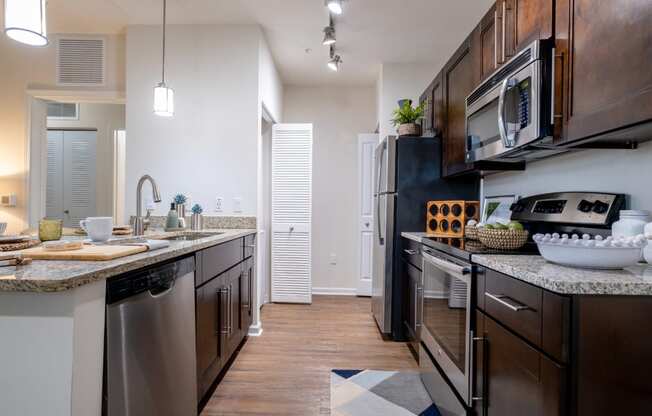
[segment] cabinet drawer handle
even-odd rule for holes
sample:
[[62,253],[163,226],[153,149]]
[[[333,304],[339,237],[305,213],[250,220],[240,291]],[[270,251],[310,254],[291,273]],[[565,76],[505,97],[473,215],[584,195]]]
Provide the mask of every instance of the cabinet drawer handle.
[[499,21],[498,12],[498,6],[496,6],[496,10],[494,12],[494,65],[494,69],[497,69],[499,64],[498,59],[499,38],[498,33],[498,19]]
[[404,249],[404,252],[409,255],[417,255],[418,253],[418,251],[411,249]]
[[224,311],[224,306],[226,303],[223,295],[228,295],[228,289],[222,288],[216,291],[219,299],[219,301],[218,322],[219,329],[216,334],[219,335],[228,334],[228,325],[220,325],[220,317]]
[[496,295],[486,292],[485,291],[485,296],[486,296],[513,311],[518,312],[531,309],[531,308],[525,305],[514,302],[512,299],[505,295]]

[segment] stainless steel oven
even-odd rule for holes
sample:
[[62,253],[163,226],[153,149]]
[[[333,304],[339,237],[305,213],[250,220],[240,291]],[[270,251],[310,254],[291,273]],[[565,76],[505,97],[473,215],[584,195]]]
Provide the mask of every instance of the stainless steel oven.
[[[422,250],[423,264],[423,311],[421,333],[421,340],[437,365],[461,398],[465,406],[471,407],[472,399],[471,383],[473,367],[472,358],[472,337],[471,316],[473,309],[471,293],[474,268],[471,264],[442,252],[424,246]],[[444,398],[438,397],[451,389],[440,383],[441,378],[431,374],[422,377],[425,385],[431,395],[438,402]],[[465,414],[463,405],[456,410],[448,409],[451,414]],[[426,362],[421,367],[427,369]]]
[[547,40],[537,40],[511,59],[474,90],[466,99],[467,161],[472,162],[484,160],[511,161],[534,159],[565,151],[550,145],[553,133],[554,119],[554,50],[552,42]]

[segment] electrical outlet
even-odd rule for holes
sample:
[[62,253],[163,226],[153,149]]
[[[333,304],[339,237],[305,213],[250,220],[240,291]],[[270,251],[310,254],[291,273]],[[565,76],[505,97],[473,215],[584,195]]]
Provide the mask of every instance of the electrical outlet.
[[234,198],[233,199],[233,212],[236,213],[242,213],[242,198],[240,197],[236,197]]
[[217,197],[216,200],[215,208],[215,212],[223,212],[223,198],[221,197]]
[[329,257],[329,263],[332,265],[337,265],[337,255],[335,253],[331,253]]

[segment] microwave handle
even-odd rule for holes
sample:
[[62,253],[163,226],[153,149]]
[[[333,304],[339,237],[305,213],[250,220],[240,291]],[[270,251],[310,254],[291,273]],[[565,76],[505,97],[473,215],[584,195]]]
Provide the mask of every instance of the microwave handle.
[[515,86],[515,80],[511,80],[510,78],[507,78],[502,82],[499,96],[498,111],[498,124],[500,136],[502,141],[505,148],[512,148],[516,145],[515,141],[513,137],[508,136],[507,131],[504,114],[505,98],[508,88]]

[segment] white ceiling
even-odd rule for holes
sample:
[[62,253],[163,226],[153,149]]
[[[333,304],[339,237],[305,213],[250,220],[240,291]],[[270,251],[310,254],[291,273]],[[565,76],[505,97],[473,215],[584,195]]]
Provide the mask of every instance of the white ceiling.
[[[340,73],[333,73],[326,68],[328,49],[321,45],[323,27],[327,25],[328,17],[323,0],[168,0],[168,21],[172,24],[259,24],[263,29],[284,82],[291,85],[374,85],[380,63],[433,62],[440,65],[456,48],[489,8],[495,0],[346,0],[344,13],[336,22],[339,53],[344,61]],[[48,0],[49,25],[51,33],[121,33],[128,24],[156,24],[160,22],[162,0]]]

